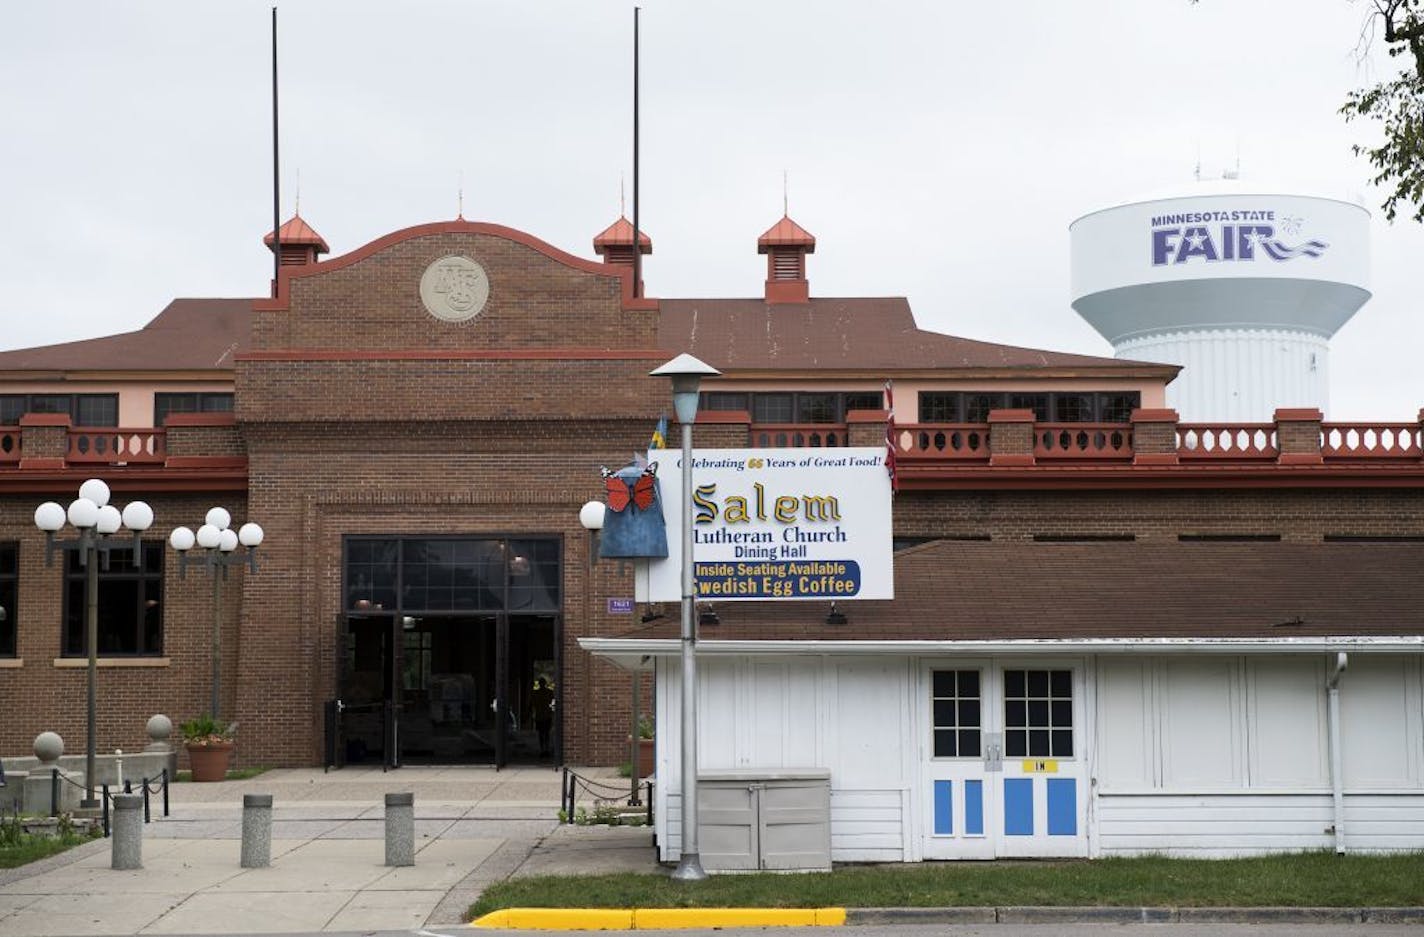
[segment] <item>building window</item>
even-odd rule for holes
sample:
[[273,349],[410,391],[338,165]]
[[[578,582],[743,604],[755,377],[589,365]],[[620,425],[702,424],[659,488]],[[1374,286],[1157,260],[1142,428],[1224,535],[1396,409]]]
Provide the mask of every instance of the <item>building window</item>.
[[18,579],[18,544],[14,542],[2,542],[0,546],[0,657],[16,657],[17,612],[16,607]]
[[798,393],[796,397],[796,421],[800,423],[829,423],[840,422],[841,418],[839,411],[839,395],[831,393]]
[[699,409],[711,411],[749,411],[748,397],[747,393],[721,392],[707,392],[703,394]]
[[960,422],[960,395],[956,393],[934,392],[920,392],[919,397],[919,409],[918,420],[922,423],[953,423]]
[[[101,552],[98,558],[98,654],[102,656],[161,656],[163,652],[163,543],[143,543],[137,564],[130,550],[116,550],[109,554],[107,569]],[[86,632],[85,567],[81,566],[78,553],[66,551],[63,655],[73,657],[87,656]]]
[[118,396],[113,394],[0,394],[0,425],[17,426],[22,416],[28,413],[68,414],[74,426],[93,427],[118,426]]
[[167,416],[172,413],[229,412],[233,411],[233,394],[229,392],[185,392],[181,393],[154,393],[154,427],[162,427],[165,423]]
[[794,416],[794,395],[789,393],[752,394],[752,419],[754,423],[792,423]]
[[1035,394],[1010,394],[1008,402],[1010,409],[1027,409],[1033,411],[1035,421],[1048,422],[1049,404],[1049,394],[1037,393]]
[[884,401],[881,392],[873,392],[871,393],[845,393],[844,398],[844,409],[846,413],[857,410],[884,410]]
[[1037,422],[1087,422],[1126,423],[1130,421],[1132,411],[1140,406],[1140,392],[1053,392],[1033,393],[941,392],[920,392],[919,397],[919,423],[987,423],[989,411],[1000,409],[1027,409],[1032,411]]
[[884,408],[883,395],[877,392],[772,392],[758,393],[736,392],[704,392],[700,398],[699,409],[714,411],[748,411],[754,423],[791,423],[808,424],[845,422],[847,413],[854,410],[879,410]]
[[1003,674],[1005,717],[1005,756],[1021,758],[1072,758],[1073,754],[1072,672],[1068,670],[1005,670]]
[[417,614],[513,610],[557,612],[561,605],[561,558],[558,540],[439,537],[427,538],[379,538],[349,537],[346,542],[346,609],[353,612],[385,611]]
[[981,757],[981,683],[979,670],[933,671],[932,677],[933,739],[934,757]]

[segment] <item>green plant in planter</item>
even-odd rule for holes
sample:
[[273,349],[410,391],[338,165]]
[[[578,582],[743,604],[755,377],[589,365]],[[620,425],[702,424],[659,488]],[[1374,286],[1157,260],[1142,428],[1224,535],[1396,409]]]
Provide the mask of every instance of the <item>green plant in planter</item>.
[[639,739],[653,739],[655,724],[653,719],[650,715],[644,714],[639,717],[637,728],[637,735]]
[[237,722],[229,723],[207,714],[188,720],[179,726],[185,745],[196,747],[206,747],[226,743],[232,743],[236,738]]

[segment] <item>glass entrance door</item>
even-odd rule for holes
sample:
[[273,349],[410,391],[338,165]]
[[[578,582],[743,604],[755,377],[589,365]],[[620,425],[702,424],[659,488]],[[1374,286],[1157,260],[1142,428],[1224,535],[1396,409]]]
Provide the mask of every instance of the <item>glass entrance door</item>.
[[345,546],[345,591],[347,611],[342,638],[342,666],[337,707],[338,745],[351,763],[371,759],[377,751],[387,765],[405,762],[503,764],[556,760],[560,757],[559,648],[561,628],[561,555],[556,539],[348,537]]

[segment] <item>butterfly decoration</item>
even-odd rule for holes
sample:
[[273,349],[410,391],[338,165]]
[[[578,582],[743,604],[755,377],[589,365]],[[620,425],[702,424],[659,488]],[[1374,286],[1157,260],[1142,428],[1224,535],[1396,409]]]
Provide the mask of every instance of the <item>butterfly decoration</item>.
[[604,478],[608,507],[615,512],[622,513],[631,502],[641,511],[646,511],[652,506],[656,493],[656,466],[650,464],[631,483],[620,474],[604,471]]

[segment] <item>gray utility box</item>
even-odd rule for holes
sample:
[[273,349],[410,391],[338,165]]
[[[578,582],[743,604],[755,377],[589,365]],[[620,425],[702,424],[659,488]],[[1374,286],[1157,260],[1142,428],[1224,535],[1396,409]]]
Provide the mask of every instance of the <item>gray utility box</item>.
[[700,858],[705,869],[717,871],[750,870],[830,870],[830,772],[825,769],[740,769],[706,770],[699,775],[698,800]]

